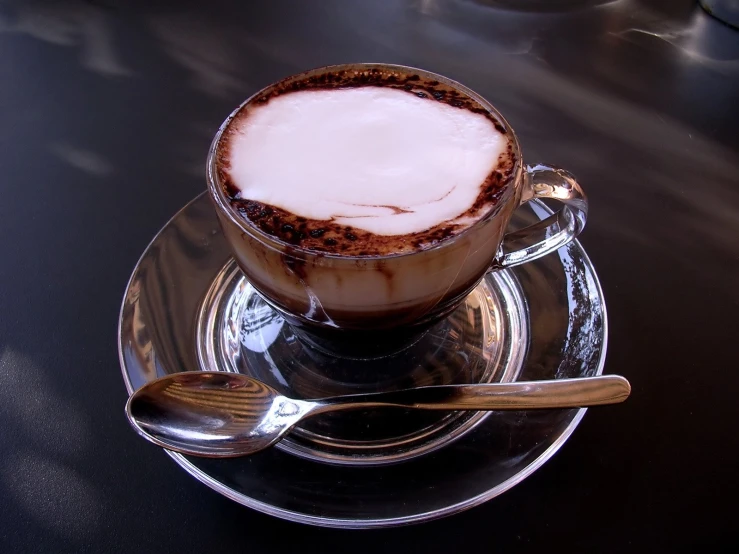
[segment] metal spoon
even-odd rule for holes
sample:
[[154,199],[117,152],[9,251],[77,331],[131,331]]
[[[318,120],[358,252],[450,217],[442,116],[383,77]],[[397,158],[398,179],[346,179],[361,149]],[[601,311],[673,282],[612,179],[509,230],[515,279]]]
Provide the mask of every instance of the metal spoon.
[[629,396],[631,388],[627,379],[616,375],[544,381],[462,385],[433,386],[389,392],[343,396],[311,400],[295,400],[282,395],[264,383],[242,374],[219,372],[182,372],[168,375],[148,383],[133,394],[127,402],[126,413],[132,425],[140,435],[159,446],[185,454],[208,457],[234,457],[252,454],[275,444],[303,419],[327,412],[382,407],[395,407],[440,410],[515,410],[549,408],[573,408],[622,402]]

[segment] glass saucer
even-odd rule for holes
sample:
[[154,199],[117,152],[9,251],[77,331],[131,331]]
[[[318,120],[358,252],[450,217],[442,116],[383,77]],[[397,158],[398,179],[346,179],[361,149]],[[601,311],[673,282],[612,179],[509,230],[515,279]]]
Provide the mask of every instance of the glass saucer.
[[[209,199],[204,193],[185,207],[154,238],[135,269],[124,297],[119,326],[119,351],[124,380],[129,393],[149,381],[172,372],[205,370],[236,371],[251,374],[294,398],[306,398],[435,384],[550,379],[601,374],[605,356],[607,331],[605,307],[597,277],[582,247],[576,241],[553,254],[513,269],[489,274],[449,318],[441,322],[403,352],[377,360],[350,360],[331,357],[305,345],[255,291],[234,264]],[[388,409],[330,414],[309,420],[275,448],[245,458],[222,460],[189,457],[167,453],[190,474],[227,497],[265,513],[309,524],[347,528],[384,527],[435,519],[482,503],[520,482],[553,455],[574,430],[586,411],[581,409],[516,412],[426,412]],[[534,201],[516,211],[511,227],[521,227],[551,213],[544,204]]]

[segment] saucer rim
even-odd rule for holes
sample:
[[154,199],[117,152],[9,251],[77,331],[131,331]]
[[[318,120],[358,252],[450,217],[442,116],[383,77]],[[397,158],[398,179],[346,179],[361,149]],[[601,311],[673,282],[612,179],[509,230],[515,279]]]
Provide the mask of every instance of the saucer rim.
[[[511,477],[485,492],[463,501],[434,510],[417,514],[395,517],[366,519],[326,518],[276,507],[233,490],[193,464],[186,456],[166,449],[162,449],[168,455],[190,475],[213,490],[240,504],[271,516],[286,520],[319,527],[351,529],[399,527],[438,519],[473,508],[505,492],[524,480],[541,467],[555,454],[570,437],[585,415],[587,408],[580,408],[567,426],[546,450],[524,468]],[[125,287],[118,318],[117,335],[119,365],[127,392],[130,396],[134,391],[126,366],[123,349],[123,318],[130,289],[142,262],[152,246],[176,219],[191,206],[209,194],[205,191],[188,202],[165,223],[148,243],[135,265]],[[579,241],[575,239],[564,247],[576,246],[585,265],[591,273],[602,311],[603,342],[597,366],[592,375],[601,375],[604,369],[609,337],[609,328],[606,304],[600,280],[589,256]],[[545,203],[535,199],[529,202],[545,212],[554,213]]]

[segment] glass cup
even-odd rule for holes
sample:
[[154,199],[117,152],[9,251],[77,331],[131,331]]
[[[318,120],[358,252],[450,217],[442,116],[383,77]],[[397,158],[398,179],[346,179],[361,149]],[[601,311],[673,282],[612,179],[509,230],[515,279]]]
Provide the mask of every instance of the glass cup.
[[[225,236],[242,271],[268,304],[281,313],[300,338],[311,345],[331,354],[359,359],[383,356],[400,350],[418,340],[426,330],[450,314],[477,285],[487,272],[500,270],[531,261],[554,251],[575,238],[585,226],[588,204],[582,189],[572,175],[561,169],[544,165],[524,166],[518,141],[510,125],[496,109],[482,97],[455,81],[433,73],[404,66],[366,63],[324,67],[289,77],[260,91],[248,99],[227,118],[212,141],[207,163],[208,188]],[[510,138],[512,164],[493,208],[470,227],[430,247],[410,252],[379,256],[355,256],[313,251],[284,242],[254,226],[233,207],[224,189],[225,177],[219,167],[224,132],[241,111],[262,102],[277,91],[300,88],[311,83],[331,83],[337,75],[353,86],[371,86],[372,79],[392,77],[394,83],[412,83],[413,89],[426,94],[449,94],[482,108]],[[529,227],[506,233],[511,214],[520,205],[535,198],[555,199],[564,204],[557,213]]]

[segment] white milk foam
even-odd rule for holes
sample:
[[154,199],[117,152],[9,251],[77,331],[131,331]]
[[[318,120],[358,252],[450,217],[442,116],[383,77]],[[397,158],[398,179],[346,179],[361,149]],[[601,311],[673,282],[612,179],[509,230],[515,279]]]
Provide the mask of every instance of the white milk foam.
[[310,90],[288,93],[275,97],[264,105],[250,108],[247,116],[234,122],[230,148],[230,177],[243,198],[269,204],[309,219],[330,220],[381,235],[400,235],[423,231],[447,221],[453,222],[473,205],[486,178],[497,165],[499,156],[506,150],[507,140],[485,116],[398,90],[379,87],[363,87],[354,89]]

